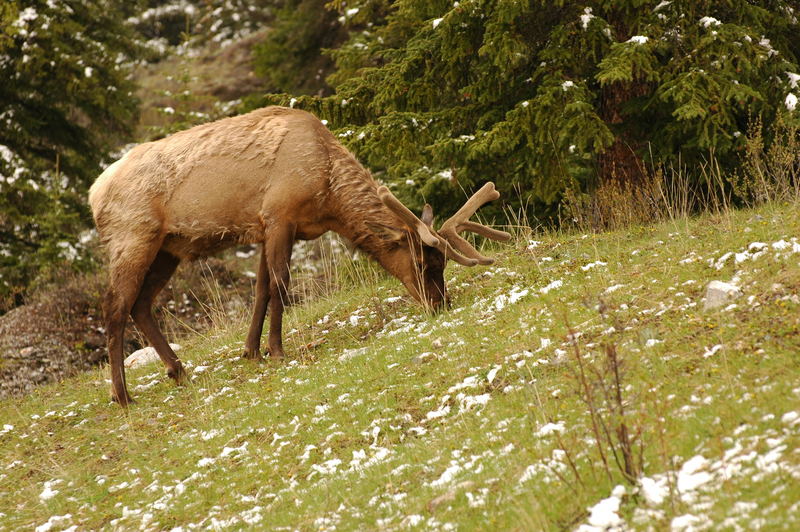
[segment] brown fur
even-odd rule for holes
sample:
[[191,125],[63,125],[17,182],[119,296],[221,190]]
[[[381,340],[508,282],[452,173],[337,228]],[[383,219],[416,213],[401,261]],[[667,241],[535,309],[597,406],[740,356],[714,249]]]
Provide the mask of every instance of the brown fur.
[[292,245],[296,239],[313,239],[330,230],[347,237],[401,280],[415,298],[437,308],[447,299],[443,278],[445,255],[437,250],[423,246],[416,234],[379,197],[375,180],[314,116],[303,111],[279,107],[270,107],[192,128],[166,138],[137,146],[108,168],[91,187],[89,199],[99,233],[108,250],[110,283],[105,303],[113,398],[124,406],[130,402],[123,369],[122,338],[129,313],[167,365],[169,375],[179,382],[185,378],[184,369],[151,317],[151,303],[181,261],[206,256],[238,243],[263,243],[253,316],[245,347],[246,357],[259,358],[260,339],[266,310],[270,311],[269,351],[274,358],[283,356],[281,330]]

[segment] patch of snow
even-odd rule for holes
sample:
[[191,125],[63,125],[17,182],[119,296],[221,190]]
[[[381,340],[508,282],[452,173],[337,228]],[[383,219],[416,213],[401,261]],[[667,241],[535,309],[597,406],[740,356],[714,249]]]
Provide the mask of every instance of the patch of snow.
[[715,355],[723,346],[722,344],[717,344],[712,347],[707,349],[706,350],[703,355],[703,358],[710,358],[710,357]]
[[627,41],[626,42],[630,43],[639,44],[639,45],[647,43],[649,37],[641,35],[637,35],[632,37]]
[[471,409],[477,406],[484,406],[487,404],[491,397],[489,393],[476,396],[470,396],[462,394],[458,394],[456,398],[460,402],[461,411],[466,411]]
[[458,464],[452,464],[444,471],[438,479],[431,482],[429,486],[437,487],[451,482],[456,475],[463,468]]
[[62,482],[60,479],[55,479],[57,480],[45,481],[44,484],[43,489],[38,498],[43,502],[51,499],[56,496],[60,492],[52,488]]
[[338,468],[342,463],[341,459],[335,458],[324,462],[321,464],[313,464],[311,467],[312,470],[324,475],[329,475],[335,473],[338,469]]
[[587,29],[590,22],[595,17],[592,13],[592,7],[585,7],[584,12],[580,17],[582,27],[585,31]]
[[672,532],[694,532],[700,529],[699,525],[703,522],[698,516],[690,514],[683,514],[685,515],[678,516],[672,519],[670,526]]
[[640,491],[648,503],[653,506],[657,506],[661,505],[669,494],[669,489],[666,477],[661,478],[657,480],[647,477],[643,477],[639,479]]
[[355,357],[360,356],[366,353],[368,349],[367,347],[361,347],[363,348],[345,349],[343,352],[338,358],[339,361],[342,362],[349,360]]
[[65,528],[67,523],[72,519],[72,515],[68,513],[64,515],[55,515],[50,517],[47,522],[35,528],[35,532],[48,532],[54,529],[63,530],[76,530],[75,526],[69,528]]
[[610,497],[602,500],[592,507],[588,509],[590,513],[588,520],[588,524],[581,525],[577,530],[579,532],[602,532],[611,529],[616,529],[622,526],[624,522],[618,514],[622,497],[625,493],[625,488],[619,485],[614,488]]
[[554,423],[550,422],[541,427],[536,433],[536,435],[541,437],[546,436],[557,433],[562,433],[565,429],[563,422]]
[[446,416],[450,411],[450,405],[442,405],[439,409],[427,412],[426,417],[427,420],[430,420]]
[[683,464],[677,476],[677,488],[683,501],[689,503],[694,499],[694,493],[699,488],[712,480],[712,476],[707,470],[709,465],[709,461],[701,455],[697,455],[692,458]]
[[708,28],[713,25],[713,26],[717,26],[721,25],[721,22],[717,19],[713,17],[708,16],[704,16],[699,20],[699,24],[703,26],[704,28]]
[[554,280],[546,286],[540,289],[540,293],[545,294],[546,294],[555,289],[561,288],[563,285],[563,281],[561,280]]
[[790,112],[795,110],[797,106],[798,100],[797,96],[793,93],[789,93],[786,97],[784,102],[786,107]]
[[800,414],[796,411],[791,411],[784,414],[781,418],[782,423],[792,426],[797,425],[800,420]]
[[606,262],[598,261],[584,265],[581,268],[582,271],[587,271],[594,268],[602,266],[606,266],[607,264]]
[[527,288],[521,288],[516,286],[511,289],[508,295],[502,294],[496,297],[489,307],[489,311],[501,311],[507,306],[516,303],[530,292]]

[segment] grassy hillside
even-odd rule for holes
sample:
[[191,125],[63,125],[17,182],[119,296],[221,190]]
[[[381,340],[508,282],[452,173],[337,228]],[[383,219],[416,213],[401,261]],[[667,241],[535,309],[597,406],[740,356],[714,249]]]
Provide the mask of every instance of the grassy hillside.
[[[287,311],[286,362],[259,364],[240,359],[245,323],[231,324],[197,338],[180,353],[194,376],[191,386],[175,388],[158,365],[129,372],[129,385],[138,402],[126,413],[109,401],[108,376],[103,370],[41,389],[27,398],[0,402],[0,530],[99,529],[363,529],[602,530],[607,526],[662,530],[742,529],[797,530],[800,526],[800,422],[800,208],[788,204],[602,234],[520,234],[516,245],[491,249],[500,259],[491,268],[448,267],[453,309],[430,317],[405,297],[398,282],[384,278],[367,262],[346,268],[341,292]],[[713,279],[737,284],[742,296],[713,310],[704,310],[705,286]]]

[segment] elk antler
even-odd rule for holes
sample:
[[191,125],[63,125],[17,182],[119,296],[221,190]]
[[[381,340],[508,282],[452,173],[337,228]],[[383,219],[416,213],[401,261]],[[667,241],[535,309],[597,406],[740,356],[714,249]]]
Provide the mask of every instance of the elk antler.
[[477,260],[468,258],[461,255],[445,240],[434,236],[435,232],[432,227],[433,216],[432,209],[425,209],[423,213],[423,219],[418,218],[389,191],[387,187],[381,186],[377,191],[379,197],[383,203],[403,220],[409,227],[417,232],[424,243],[438,249],[444,254],[446,258],[454,260],[460,264],[467,266],[473,266],[477,264]]
[[406,207],[384,186],[379,187],[378,194],[382,202],[405,222],[408,226],[416,231],[424,243],[440,250],[446,257],[466,266],[473,266],[477,264],[491,264],[493,259],[482,255],[464,239],[457,234],[461,231],[468,230],[494,240],[505,241],[509,239],[511,235],[468,220],[480,206],[489,201],[499,198],[500,194],[494,189],[494,184],[490,182],[472,196],[456,214],[444,223],[438,232],[432,228],[433,216],[432,209],[426,204],[421,220]]
[[403,220],[408,226],[416,231],[424,243],[430,246],[439,248],[440,244],[440,240],[434,236],[432,229],[415,215],[392,194],[386,186],[380,186],[377,191],[379,197],[383,203]]
[[438,235],[461,253],[480,264],[487,265],[493,263],[494,259],[482,255],[468,242],[457,233],[465,230],[473,232],[490,239],[500,241],[506,241],[512,238],[510,234],[468,220],[483,204],[501,197],[493,182],[488,182],[467,201],[451,218],[444,222],[438,231]]

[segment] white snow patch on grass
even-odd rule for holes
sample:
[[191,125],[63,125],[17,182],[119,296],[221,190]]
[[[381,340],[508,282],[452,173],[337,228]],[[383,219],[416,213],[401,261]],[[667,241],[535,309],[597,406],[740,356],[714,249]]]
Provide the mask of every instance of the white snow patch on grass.
[[604,532],[611,529],[615,530],[622,526],[624,522],[618,513],[620,508],[621,500],[625,493],[625,488],[619,484],[613,490],[611,496],[600,501],[592,507],[588,509],[590,513],[588,520],[588,524],[581,525],[577,530],[579,532]]
[[554,280],[546,286],[540,289],[540,293],[545,294],[549,293],[551,291],[562,287],[563,285],[563,281],[561,280]]
[[43,489],[38,498],[43,502],[44,502],[53,498],[60,492],[52,488],[62,482],[59,478],[54,480],[44,482]]

